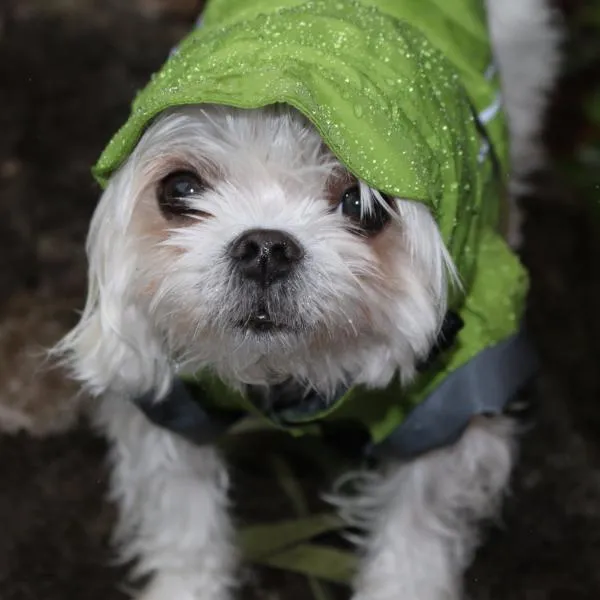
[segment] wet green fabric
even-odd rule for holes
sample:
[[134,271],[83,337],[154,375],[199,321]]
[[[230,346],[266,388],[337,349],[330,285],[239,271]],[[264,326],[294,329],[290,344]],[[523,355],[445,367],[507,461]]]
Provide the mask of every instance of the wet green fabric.
[[[217,103],[249,109],[284,102],[300,110],[315,126],[331,149],[353,173],[382,192],[424,203],[431,208],[462,279],[464,291],[453,296],[450,303],[466,322],[455,347],[436,372],[419,377],[411,389],[401,392],[395,383],[384,390],[352,389],[330,408],[288,429],[294,434],[319,433],[319,422],[339,419],[357,419],[366,424],[374,441],[382,440],[447,374],[469,360],[482,349],[512,334],[516,329],[527,282],[524,270],[497,233],[505,151],[504,123],[500,114],[486,126],[495,152],[479,160],[483,140],[474,116],[492,104],[497,91],[497,81],[484,75],[491,61],[482,3],[478,0],[313,0],[212,0],[204,13],[202,26],[191,33],[135,100],[130,117],[104,151],[93,171],[102,185],[126,159],[152,119],[166,109],[185,104]],[[202,372],[202,383],[212,388],[214,403],[258,413],[248,400]]]
[[[134,102],[130,118],[105,149],[93,172],[102,184],[126,158],[151,120],[166,108],[184,104],[215,103],[250,109],[280,102],[296,107],[312,121],[330,147],[352,172],[383,192],[423,202],[431,207],[462,276],[470,277],[473,265],[463,247],[480,223],[469,215],[481,205],[484,180],[476,158],[481,142],[472,113],[490,104],[497,88],[482,75],[491,59],[477,5],[466,0],[449,0],[453,6],[425,0],[350,1],[316,0],[312,2],[219,0],[207,6],[203,26],[191,33]],[[493,136],[498,150],[503,155],[502,135]],[[489,208],[497,208],[497,198],[486,198]],[[492,129],[503,127],[499,116]]]

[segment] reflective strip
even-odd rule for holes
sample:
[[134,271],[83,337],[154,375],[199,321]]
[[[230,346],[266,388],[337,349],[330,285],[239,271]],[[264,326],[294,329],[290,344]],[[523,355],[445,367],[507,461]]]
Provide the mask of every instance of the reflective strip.
[[536,374],[538,367],[537,357],[525,333],[521,332],[481,352],[467,363],[449,375],[434,392],[413,409],[402,424],[380,444],[369,449],[371,455],[408,459],[435,449],[450,445],[458,440],[474,416],[483,415],[489,416],[505,414],[507,407],[520,391]]
[[485,72],[484,73],[484,77],[488,80],[490,80],[496,75],[497,71],[497,66],[496,64],[493,60],[488,66]]
[[502,107],[502,97],[499,91],[495,97],[492,103],[487,107],[480,112],[478,116],[479,119],[484,125],[488,123],[497,115]]
[[490,149],[490,144],[489,144],[486,139],[482,144],[479,150],[478,157],[478,159],[479,163],[483,163],[489,153]]
[[[482,110],[478,115],[478,119],[483,126],[487,125],[493,118],[495,118],[502,108],[502,96],[499,91],[490,105]],[[484,139],[480,147],[478,157],[479,164],[480,163],[484,162],[490,151],[490,145],[487,139]]]
[[[478,118],[482,125],[485,125],[497,116],[503,105],[501,93],[498,92],[491,104],[479,113]],[[484,140],[480,148],[478,156],[478,162],[480,163],[484,162],[488,155],[490,150],[490,146],[488,141]],[[493,60],[488,66],[484,73],[484,77],[488,81],[495,77],[498,71],[496,63]]]

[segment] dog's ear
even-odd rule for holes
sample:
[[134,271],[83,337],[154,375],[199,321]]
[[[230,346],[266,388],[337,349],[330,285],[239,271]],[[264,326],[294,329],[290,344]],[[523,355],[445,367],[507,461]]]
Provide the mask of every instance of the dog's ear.
[[86,246],[89,264],[87,300],[79,323],[56,347],[53,352],[76,380],[80,381],[88,392],[96,396],[108,391],[130,395],[142,394],[153,388],[159,393],[168,387],[171,375],[169,365],[159,342],[153,334],[141,308],[136,305],[131,289],[136,270],[138,249],[129,232],[135,198],[132,169],[126,164],[112,179],[100,200],[91,223]]

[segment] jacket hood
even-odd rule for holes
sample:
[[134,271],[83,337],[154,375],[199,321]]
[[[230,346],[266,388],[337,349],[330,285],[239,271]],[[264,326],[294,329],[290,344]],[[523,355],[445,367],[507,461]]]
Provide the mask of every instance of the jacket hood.
[[457,68],[416,26],[370,4],[317,0],[258,12],[225,22],[208,22],[190,34],[134,101],[130,117],[107,146],[93,170],[101,186],[128,157],[148,125],[162,110],[181,105],[211,103],[253,109],[282,102],[295,107],[313,123],[327,144],[352,173],[383,192],[429,205],[453,257],[459,263],[472,229],[485,182],[477,157],[481,142],[473,107]]

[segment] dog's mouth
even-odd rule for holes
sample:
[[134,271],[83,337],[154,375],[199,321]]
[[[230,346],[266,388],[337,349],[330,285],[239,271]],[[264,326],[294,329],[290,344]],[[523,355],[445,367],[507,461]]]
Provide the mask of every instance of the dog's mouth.
[[274,320],[267,309],[265,307],[261,307],[251,314],[245,319],[243,319],[238,322],[238,326],[242,329],[256,333],[270,333],[286,329],[285,325]]

